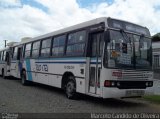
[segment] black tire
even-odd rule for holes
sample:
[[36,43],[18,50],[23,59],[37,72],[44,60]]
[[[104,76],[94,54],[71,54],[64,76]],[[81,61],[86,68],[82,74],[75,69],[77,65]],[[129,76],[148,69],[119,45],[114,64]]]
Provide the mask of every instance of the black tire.
[[21,81],[22,85],[26,86],[27,84],[28,86],[28,81],[26,79],[26,73],[27,72],[23,71],[21,77]]
[[5,79],[6,79],[5,72],[4,74],[4,70],[2,70],[2,78]]
[[69,76],[71,77],[67,77],[69,78],[68,81],[65,86],[65,92],[68,99],[76,99],[77,98],[76,87],[76,82],[74,81],[74,77],[73,76]]

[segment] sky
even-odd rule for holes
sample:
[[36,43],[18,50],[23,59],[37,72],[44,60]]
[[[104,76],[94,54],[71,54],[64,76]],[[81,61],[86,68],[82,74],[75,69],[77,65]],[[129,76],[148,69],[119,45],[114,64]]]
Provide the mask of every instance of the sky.
[[150,29],[151,35],[157,34],[156,33],[160,32],[160,0],[0,0],[0,48],[4,47],[4,40],[7,40],[7,42],[15,41],[18,42],[24,37],[34,37],[48,33],[56,30],[89,20],[100,17],[111,17],[128,21],[145,26]]

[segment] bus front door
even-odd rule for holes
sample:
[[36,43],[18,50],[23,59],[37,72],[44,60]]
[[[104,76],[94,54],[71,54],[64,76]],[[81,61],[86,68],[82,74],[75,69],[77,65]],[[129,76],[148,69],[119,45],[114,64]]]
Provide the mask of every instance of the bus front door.
[[22,47],[16,47],[14,53],[14,61],[12,63],[12,65],[11,65],[14,70],[12,71],[12,75],[17,78],[20,78],[21,77],[20,74],[22,67]]
[[100,92],[100,80],[101,66],[102,68],[101,61],[101,56],[103,49],[103,33],[99,32],[100,33],[94,33],[90,34],[90,39],[89,37],[90,41],[91,45],[90,44],[91,54],[90,58],[89,71],[89,93],[98,94],[99,96]]
[[20,74],[21,76],[22,64],[22,49],[24,48],[20,47],[18,49],[17,60],[17,64],[16,68],[17,72],[17,77],[20,78],[21,77]]

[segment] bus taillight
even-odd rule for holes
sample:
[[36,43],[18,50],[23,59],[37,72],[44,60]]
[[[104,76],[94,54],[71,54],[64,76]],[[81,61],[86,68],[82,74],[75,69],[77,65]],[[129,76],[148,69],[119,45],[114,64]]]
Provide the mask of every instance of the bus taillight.
[[104,85],[106,87],[115,87],[116,86],[116,82],[115,81],[105,80]]
[[104,85],[106,87],[110,87],[111,86],[111,82],[109,80],[105,80]]

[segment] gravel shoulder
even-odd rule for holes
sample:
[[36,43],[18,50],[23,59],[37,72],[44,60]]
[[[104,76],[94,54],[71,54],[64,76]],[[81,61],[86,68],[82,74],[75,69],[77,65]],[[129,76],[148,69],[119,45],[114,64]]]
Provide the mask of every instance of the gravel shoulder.
[[77,100],[71,100],[67,99],[62,90],[56,88],[38,84],[33,84],[29,86],[22,86],[20,80],[11,78],[6,80],[1,78],[0,79],[0,113],[8,112],[13,113],[114,113],[138,113],[142,112],[149,113],[149,112],[156,113],[160,112],[160,105],[155,104],[148,102],[150,101],[145,101],[141,99],[101,99],[88,96],[81,95],[81,99]]

